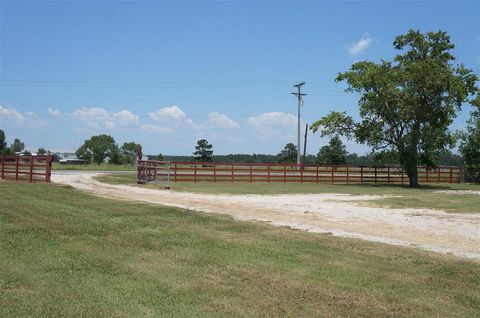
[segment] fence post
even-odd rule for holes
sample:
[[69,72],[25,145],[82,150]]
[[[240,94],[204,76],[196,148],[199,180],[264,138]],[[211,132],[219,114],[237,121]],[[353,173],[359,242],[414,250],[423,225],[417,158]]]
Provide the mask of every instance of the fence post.
[[301,165],[300,178],[302,184],[303,182],[303,178],[304,166],[302,163]]
[[33,182],[33,164],[34,160],[33,159],[33,155],[31,155],[30,158],[30,172],[29,181],[32,182]]
[[363,184],[363,166],[361,166],[361,184]]
[[270,163],[267,167],[267,182],[270,183]]
[[387,169],[387,184],[391,183],[390,182],[390,166],[388,166]]
[[234,166],[232,163],[231,170],[232,168],[231,173],[231,182],[234,182]]
[[156,162],[152,165],[154,166],[154,171],[153,169],[154,174],[153,176],[153,180],[156,180],[157,178],[157,168],[158,166]]
[[452,169],[450,166],[450,169],[449,174],[450,172],[449,177],[449,181],[451,185],[452,181]]
[[174,181],[176,184],[177,180],[177,163],[174,163]]
[[197,164],[195,161],[194,166],[194,183],[196,183],[197,179]]
[[427,179],[426,183],[429,183],[429,172],[427,168],[425,168],[426,174],[426,179]]
[[316,165],[316,182],[318,185],[319,181],[319,167],[320,166]]
[[374,170],[374,183],[377,184],[377,168],[375,165]]
[[347,171],[346,170],[347,173],[347,186],[349,183],[349,166],[346,167]]
[[1,175],[1,179],[4,179],[4,175],[5,163],[5,155],[2,155],[2,168]]
[[253,181],[252,179],[253,179],[252,163],[250,163],[250,168],[249,166],[250,170],[249,173],[250,171],[250,177],[249,175],[250,179],[250,183],[254,182]]
[[216,163],[213,163],[213,168],[214,178],[214,182],[216,182]]
[[[46,158],[46,161],[45,182],[51,182],[51,174],[53,158],[51,154],[50,155],[50,151]],[[37,156],[37,160],[38,162],[38,158]]]
[[439,166],[438,171],[438,177],[437,181],[439,181],[436,183],[440,183],[441,177],[441,169]]
[[286,165],[283,166],[284,170],[284,183],[288,182],[287,181],[286,174]]
[[331,167],[331,183],[334,184],[334,167],[333,165],[329,166]]
[[19,174],[19,157],[17,154],[16,159],[16,181],[20,180],[19,179],[18,172]]

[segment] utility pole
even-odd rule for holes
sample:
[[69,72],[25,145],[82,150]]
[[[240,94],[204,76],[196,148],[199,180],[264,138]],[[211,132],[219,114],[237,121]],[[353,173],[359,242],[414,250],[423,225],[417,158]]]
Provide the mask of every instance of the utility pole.
[[302,169],[305,166],[306,162],[306,150],[307,144],[308,128],[308,124],[306,124],[305,129],[304,141],[303,156],[303,164]]
[[301,162],[300,157],[301,159],[300,152],[301,147],[300,140],[300,108],[303,103],[303,99],[302,97],[308,95],[306,94],[301,93],[301,89],[304,84],[305,86],[305,82],[301,82],[294,85],[297,88],[297,92],[291,93],[296,96],[297,96],[298,108],[298,112],[297,133],[297,165],[300,165]]

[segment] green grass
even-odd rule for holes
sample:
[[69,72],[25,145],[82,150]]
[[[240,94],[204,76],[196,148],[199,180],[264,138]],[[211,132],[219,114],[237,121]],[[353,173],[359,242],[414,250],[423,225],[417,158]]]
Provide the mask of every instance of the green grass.
[[233,221],[230,217],[193,212],[180,209],[97,198],[71,188],[54,185],[0,182],[0,317],[140,317],[252,317],[281,316],[302,317],[325,316],[375,317],[424,316],[478,317],[480,312],[480,263],[417,250],[305,232],[261,224]]
[[[418,189],[411,189],[406,186],[392,185],[351,185],[322,183],[318,184],[308,183],[301,184],[295,183],[237,183],[193,183],[179,182],[171,184],[173,190],[187,192],[241,194],[286,194],[291,193],[295,194],[308,193],[343,193],[355,195],[388,195],[401,197],[391,197],[361,203],[373,206],[399,208],[421,208],[440,209],[449,212],[480,213],[480,195],[464,194],[448,194],[434,192],[440,190],[471,190],[480,191],[480,185],[466,184],[433,184],[425,185]],[[135,174],[105,174],[97,177],[98,181],[114,184],[135,184]],[[154,187],[152,184],[147,186]]]
[[99,165],[95,164],[75,165],[59,164],[61,163],[54,162],[52,165],[52,170],[72,170],[95,171],[135,171],[136,167],[133,165],[121,164],[123,165],[115,165],[106,163]]

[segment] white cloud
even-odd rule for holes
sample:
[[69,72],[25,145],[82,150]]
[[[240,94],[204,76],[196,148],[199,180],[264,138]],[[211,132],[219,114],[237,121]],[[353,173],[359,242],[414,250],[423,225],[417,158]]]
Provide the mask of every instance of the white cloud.
[[80,120],[86,124],[90,127],[96,129],[118,129],[138,125],[139,117],[127,110],[123,110],[116,113],[111,114],[103,108],[99,108],[93,107],[91,108],[83,107],[76,110],[72,113],[73,117]]
[[60,110],[56,109],[48,108],[48,110],[49,114],[55,117],[57,117],[61,114]]
[[146,131],[158,133],[173,133],[174,131],[174,130],[169,128],[158,125],[150,124],[144,124],[140,125],[140,127],[141,130]]
[[30,111],[22,113],[14,108],[10,107],[4,107],[0,106],[0,124],[9,126],[12,125],[19,126],[27,128],[43,128],[47,126],[46,122],[37,117],[34,113]]
[[105,109],[101,108],[94,108],[96,107],[89,108],[83,107],[76,110],[72,113],[73,117],[83,122],[92,128],[99,129],[103,128],[112,129],[114,128],[114,124],[109,113]]
[[367,49],[373,41],[373,39],[366,32],[357,42],[353,43],[348,47],[348,51],[351,56],[356,56],[358,55]]
[[125,127],[138,124],[139,122],[139,116],[136,115],[127,110],[123,110],[121,111],[113,114],[113,118],[116,125],[121,127]]
[[248,123],[259,133],[263,136],[279,137],[282,136],[294,136],[297,123],[297,119],[294,115],[286,113],[278,112],[269,112],[271,113],[266,113],[256,116],[248,118]]
[[13,108],[0,106],[0,124],[7,125],[15,125],[27,128],[33,128],[46,127],[47,125],[44,121],[39,118],[31,111],[23,113]]
[[213,111],[215,112],[211,112],[208,114],[209,118],[209,122],[212,124],[222,128],[238,128],[239,124],[234,121],[226,115]]
[[174,106],[160,108],[160,109],[154,112],[149,112],[149,117],[153,120],[159,122],[168,123],[171,125],[172,123],[177,126],[180,124],[185,123],[195,128],[198,128],[193,122],[181,108],[177,106],[173,105]]
[[25,123],[27,119],[24,115],[15,109],[13,108],[0,106],[0,122],[5,124],[10,123],[18,125],[21,125]]
[[152,120],[159,121],[173,120],[180,121],[190,120],[186,114],[182,109],[177,106],[173,105],[174,106],[160,108],[160,109],[154,112],[149,113],[149,115]]

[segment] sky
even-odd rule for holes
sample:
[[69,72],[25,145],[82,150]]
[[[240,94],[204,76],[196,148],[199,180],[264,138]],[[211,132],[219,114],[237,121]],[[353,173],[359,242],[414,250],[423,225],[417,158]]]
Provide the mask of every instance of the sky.
[[[394,37],[416,28],[424,32],[442,30],[447,31],[455,45],[454,54],[459,61],[480,75],[480,1],[214,1],[0,1],[0,128],[5,131],[9,143],[19,137],[30,150],[44,147],[53,151],[74,151],[90,136],[102,133],[112,135],[119,144],[130,141],[140,142],[146,154],[191,155],[197,140],[204,138],[213,144],[214,154],[243,153],[277,153],[289,142],[296,143],[297,105],[293,85],[301,80],[306,82],[302,91],[306,94],[302,108],[302,128],[334,110],[345,111],[358,119],[358,95],[344,92],[345,84],[335,82],[336,75],[347,70],[356,61],[390,59],[396,54],[392,44]],[[306,153],[314,154],[329,141],[309,132]],[[467,104],[450,129],[462,129],[472,109]],[[369,152],[366,147],[347,140],[347,151],[363,154]]]

